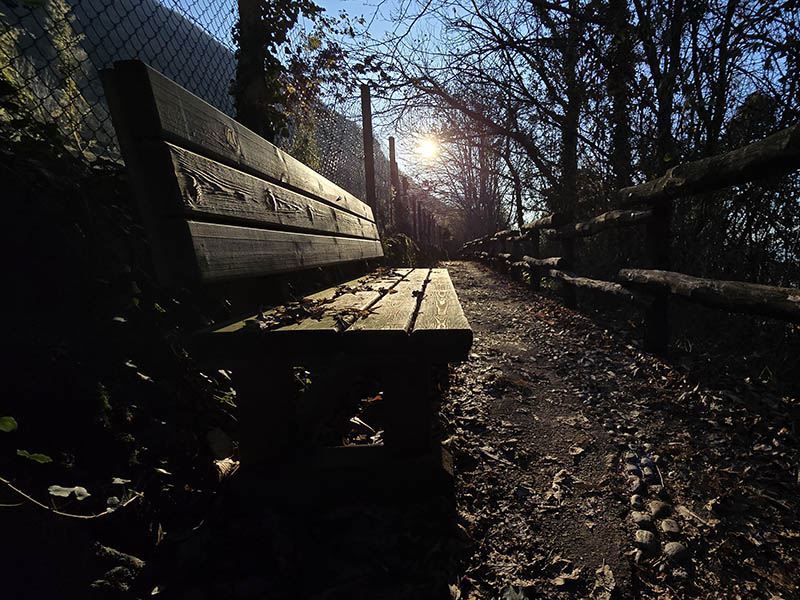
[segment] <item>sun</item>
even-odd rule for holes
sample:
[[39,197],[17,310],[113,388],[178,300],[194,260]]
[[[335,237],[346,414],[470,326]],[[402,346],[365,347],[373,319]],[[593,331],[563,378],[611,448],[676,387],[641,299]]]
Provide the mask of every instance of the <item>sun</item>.
[[421,157],[426,159],[433,158],[438,154],[438,146],[435,140],[427,138],[420,141],[417,147],[417,152]]

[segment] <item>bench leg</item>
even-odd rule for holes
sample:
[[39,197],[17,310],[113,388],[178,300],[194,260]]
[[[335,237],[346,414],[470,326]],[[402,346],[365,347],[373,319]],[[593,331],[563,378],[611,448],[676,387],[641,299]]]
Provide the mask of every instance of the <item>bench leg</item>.
[[385,443],[387,450],[394,454],[416,454],[429,450],[431,446],[432,427],[430,397],[431,387],[431,370],[429,362],[417,361],[405,361],[385,367],[383,372],[384,400],[387,404],[387,415],[385,431]]
[[274,365],[269,367],[254,365],[234,370],[234,374],[237,393],[237,404],[239,408],[239,432],[240,454],[242,465],[267,465],[275,462],[289,452],[295,440],[296,429],[295,398],[296,392],[291,368],[287,365]]

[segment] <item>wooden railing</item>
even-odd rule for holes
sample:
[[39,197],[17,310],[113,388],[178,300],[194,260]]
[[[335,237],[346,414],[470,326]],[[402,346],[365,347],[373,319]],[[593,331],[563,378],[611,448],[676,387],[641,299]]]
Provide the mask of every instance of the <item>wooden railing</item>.
[[[789,173],[800,169],[800,122],[764,139],[727,153],[676,166],[659,178],[620,190],[613,196],[619,208],[578,223],[568,214],[552,214],[526,224],[519,230],[508,230],[468,242],[461,249],[461,257],[487,260],[496,265],[520,273],[528,273],[533,287],[538,289],[542,276],[563,282],[564,303],[573,308],[576,302],[575,290],[583,288],[602,292],[642,305],[645,310],[646,329],[645,342],[648,349],[658,352],[665,351],[669,337],[668,298],[674,295],[709,306],[735,312],[743,312],[800,322],[800,290],[742,282],[698,278],[669,270],[670,224],[673,202],[689,195],[716,190],[766,177]],[[645,257],[653,269],[619,268],[615,281],[604,281],[575,274],[575,240],[611,229],[645,224]],[[560,256],[542,257],[540,250],[542,233],[560,244]]]

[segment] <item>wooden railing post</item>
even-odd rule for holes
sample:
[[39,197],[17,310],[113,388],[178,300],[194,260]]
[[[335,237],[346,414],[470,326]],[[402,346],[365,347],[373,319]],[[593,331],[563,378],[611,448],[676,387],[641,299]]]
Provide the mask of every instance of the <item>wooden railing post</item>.
[[[534,229],[527,232],[524,236],[526,240],[528,255],[534,258],[541,258],[540,243],[540,229]],[[541,278],[539,269],[534,267],[529,267],[530,283],[530,287],[534,290],[538,291],[540,288],[540,284]]]
[[365,190],[366,202],[373,211],[376,223],[380,227],[382,222],[380,218],[379,211],[376,200],[373,135],[371,111],[370,89],[368,85],[362,83],[361,88],[362,120],[365,173]]
[[[576,269],[575,260],[575,238],[571,236],[561,239],[562,255],[567,269],[573,271]],[[562,292],[563,298],[563,303],[566,307],[574,309],[577,305],[577,296],[575,287],[564,283]],[[569,222],[573,222],[575,219],[574,213],[568,213]]]
[[391,190],[390,197],[389,210],[392,216],[391,221],[395,231],[399,230],[400,225],[397,207],[398,199],[400,192],[399,172],[397,162],[396,164],[395,137],[389,136],[389,162]]
[[[672,213],[672,201],[662,201],[655,206],[653,220],[646,226],[646,245],[650,268],[665,271],[670,269],[670,233]],[[659,354],[665,354],[668,347],[670,333],[669,320],[669,295],[666,291],[656,295],[655,300],[646,311],[645,320],[645,348],[649,351]]]
[[418,206],[416,196],[409,192],[408,202],[409,200],[409,215],[411,238],[418,243],[419,235],[417,218]]

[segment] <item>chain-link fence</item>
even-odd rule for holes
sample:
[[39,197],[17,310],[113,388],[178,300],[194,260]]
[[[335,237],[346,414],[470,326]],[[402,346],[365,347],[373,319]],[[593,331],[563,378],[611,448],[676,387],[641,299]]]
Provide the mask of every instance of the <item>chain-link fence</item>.
[[[235,58],[231,32],[236,21],[236,0],[23,0],[0,0],[0,94],[3,98],[0,114],[2,120],[29,118],[56,126],[84,157],[118,158],[116,142],[98,73],[117,60],[138,58],[229,115],[234,115],[233,100],[228,90],[235,73]],[[361,127],[338,110],[317,102],[314,111],[319,162],[317,171],[361,199],[365,198],[364,181],[363,141]],[[385,215],[390,202],[390,181],[388,160],[375,143],[376,183],[379,208]]]

